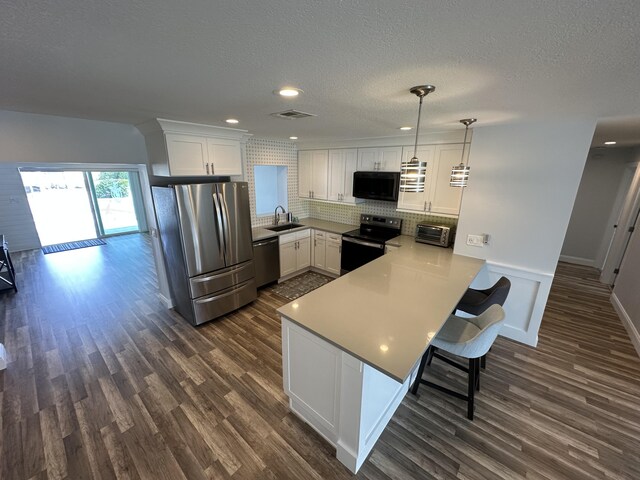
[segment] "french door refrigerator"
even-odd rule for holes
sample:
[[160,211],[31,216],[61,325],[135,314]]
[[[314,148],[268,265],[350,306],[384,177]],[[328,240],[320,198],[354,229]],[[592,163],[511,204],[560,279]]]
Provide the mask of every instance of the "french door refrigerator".
[[177,185],[166,187],[152,187],[156,215],[172,299],[176,310],[193,325],[198,325],[223,315],[249,303],[257,298],[254,268],[248,190],[247,182],[214,183]]

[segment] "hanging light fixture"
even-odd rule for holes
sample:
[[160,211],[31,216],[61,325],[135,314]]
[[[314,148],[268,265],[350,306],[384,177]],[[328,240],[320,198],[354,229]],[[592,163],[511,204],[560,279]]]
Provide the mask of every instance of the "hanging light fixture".
[[478,119],[472,118],[459,120],[465,127],[465,135],[463,145],[463,149],[460,164],[452,167],[450,182],[450,187],[463,187],[467,186],[470,168],[464,164],[464,156],[469,125],[475,123]]
[[401,165],[400,186],[400,191],[405,192],[423,192],[425,187],[427,162],[421,161],[417,158],[417,148],[421,115],[421,110],[424,97],[435,90],[435,86],[431,85],[421,85],[410,88],[410,92],[416,95],[420,98],[415,140],[414,153],[413,157],[408,161],[403,161]]

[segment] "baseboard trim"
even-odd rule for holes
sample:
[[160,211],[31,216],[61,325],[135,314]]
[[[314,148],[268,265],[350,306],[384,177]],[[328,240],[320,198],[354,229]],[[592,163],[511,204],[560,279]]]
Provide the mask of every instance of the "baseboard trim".
[[596,267],[596,260],[579,257],[570,256],[566,255],[560,255],[559,260],[560,261],[572,264],[591,267]]
[[611,293],[610,300],[613,306],[621,321],[628,333],[631,341],[640,357],[640,333],[636,327],[631,320],[625,309],[617,297],[615,293]]
[[164,294],[158,293],[159,300],[165,305],[167,309],[170,309],[174,307],[174,305],[172,301],[168,298],[163,295]]

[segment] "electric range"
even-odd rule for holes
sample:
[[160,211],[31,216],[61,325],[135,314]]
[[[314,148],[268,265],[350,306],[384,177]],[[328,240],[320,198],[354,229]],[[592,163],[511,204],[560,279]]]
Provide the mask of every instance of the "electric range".
[[400,235],[401,233],[402,219],[393,217],[386,217],[367,214],[360,214],[360,228],[342,234],[341,274],[347,273],[383,255],[387,241]]

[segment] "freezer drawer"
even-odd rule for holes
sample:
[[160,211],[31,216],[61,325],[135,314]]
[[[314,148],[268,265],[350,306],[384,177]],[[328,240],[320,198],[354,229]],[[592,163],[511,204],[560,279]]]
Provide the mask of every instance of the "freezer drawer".
[[190,280],[190,290],[191,298],[194,299],[206,295],[212,294],[249,280],[255,276],[253,259],[249,261],[192,278]]
[[257,291],[254,279],[253,278],[248,281],[212,295],[192,300],[194,316],[194,325],[198,325],[214,319],[239,308],[251,302],[257,298]]

